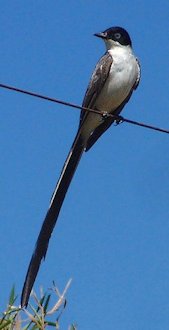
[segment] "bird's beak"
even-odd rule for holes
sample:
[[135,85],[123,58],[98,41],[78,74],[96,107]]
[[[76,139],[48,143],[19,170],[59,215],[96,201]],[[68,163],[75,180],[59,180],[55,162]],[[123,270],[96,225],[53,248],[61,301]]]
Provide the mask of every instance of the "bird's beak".
[[101,33],[95,33],[94,36],[104,39],[107,39],[107,33],[103,32],[99,32]]

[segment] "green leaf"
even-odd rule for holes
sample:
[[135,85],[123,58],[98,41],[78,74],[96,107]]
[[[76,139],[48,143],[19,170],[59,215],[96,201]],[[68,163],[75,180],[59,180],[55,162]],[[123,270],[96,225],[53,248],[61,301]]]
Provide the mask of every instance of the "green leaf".
[[45,303],[44,304],[44,308],[43,306],[44,310],[45,315],[46,314],[49,303],[51,295],[49,294],[46,299]]
[[10,306],[14,305],[15,299],[16,301],[15,292],[15,287],[13,284],[13,286],[10,293],[9,300],[9,304]]

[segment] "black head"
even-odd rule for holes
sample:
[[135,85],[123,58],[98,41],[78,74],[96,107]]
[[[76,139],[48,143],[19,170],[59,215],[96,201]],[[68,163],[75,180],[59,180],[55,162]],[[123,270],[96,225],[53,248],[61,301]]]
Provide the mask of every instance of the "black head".
[[96,36],[106,40],[112,40],[116,42],[118,42],[122,45],[128,46],[127,45],[133,46],[132,45],[132,43],[130,37],[128,33],[124,28],[118,27],[112,27],[108,29],[107,29],[104,31],[103,32],[94,34]]

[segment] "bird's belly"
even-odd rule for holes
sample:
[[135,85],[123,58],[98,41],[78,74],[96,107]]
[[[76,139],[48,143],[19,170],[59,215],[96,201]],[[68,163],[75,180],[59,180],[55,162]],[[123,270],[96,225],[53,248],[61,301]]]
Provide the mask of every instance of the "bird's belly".
[[123,66],[118,66],[118,68],[117,69],[115,65],[110,72],[109,77],[106,82],[97,100],[96,105],[97,108],[102,111],[113,112],[126,98],[130,92],[136,80],[136,77],[137,73],[134,67],[134,70],[132,65],[125,65]]

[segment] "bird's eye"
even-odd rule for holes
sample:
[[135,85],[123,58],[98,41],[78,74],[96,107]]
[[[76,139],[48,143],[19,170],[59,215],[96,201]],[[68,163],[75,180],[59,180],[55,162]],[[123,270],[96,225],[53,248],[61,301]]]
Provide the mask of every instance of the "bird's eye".
[[115,37],[116,39],[120,39],[121,38],[121,34],[119,33],[115,33]]

